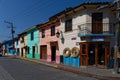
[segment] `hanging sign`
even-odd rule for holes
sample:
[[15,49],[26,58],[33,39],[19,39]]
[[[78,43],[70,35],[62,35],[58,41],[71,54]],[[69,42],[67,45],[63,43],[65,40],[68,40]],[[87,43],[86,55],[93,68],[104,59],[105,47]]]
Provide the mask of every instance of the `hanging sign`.
[[94,36],[96,37],[92,37],[92,41],[104,41],[105,40],[104,37],[100,36]]
[[70,39],[72,40],[76,40],[78,38],[74,37],[72,38]]

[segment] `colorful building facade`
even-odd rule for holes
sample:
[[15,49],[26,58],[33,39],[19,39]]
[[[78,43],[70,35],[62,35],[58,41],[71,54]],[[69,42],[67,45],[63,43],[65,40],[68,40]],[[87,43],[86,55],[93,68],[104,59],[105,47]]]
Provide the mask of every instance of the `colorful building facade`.
[[12,40],[8,40],[4,42],[3,45],[4,49],[3,47],[3,54],[6,55],[6,54],[9,55],[13,55],[14,53],[13,47],[13,43]]
[[[60,39],[58,31],[59,33],[59,21],[55,19],[56,20],[53,20],[49,21],[38,27],[40,32],[40,59],[47,60],[49,62],[53,62],[60,63],[60,56],[59,47]],[[58,34],[57,36],[55,35]]]
[[14,48],[15,52],[15,55],[18,56],[19,56],[20,50],[19,52],[20,44],[20,40],[17,38],[15,38],[14,41],[14,46],[15,50]]
[[[100,9],[97,7],[107,5],[110,3],[106,2],[93,2],[91,3],[84,3],[72,8],[73,7],[68,8],[65,10],[49,18],[49,21],[39,25],[35,26],[31,27],[33,28],[28,29],[19,35],[19,39],[15,44],[16,54],[21,56],[19,57],[24,57],[34,59],[38,59],[45,60],[49,62],[62,63],[66,65],[78,67],[83,66],[87,66],[104,67],[108,67],[110,63],[110,58],[113,58],[114,52],[115,41],[116,39],[114,35],[115,31],[115,29],[116,17],[114,10],[116,8],[112,7],[107,7]],[[13,48],[11,39],[10,41],[5,41],[4,47],[5,51],[9,53],[9,54],[13,54]],[[120,58],[120,56],[117,57]],[[17,53],[19,52],[20,54]]]
[[[74,66],[89,66],[87,65],[99,67],[100,66],[104,67],[108,67],[109,66],[110,54],[112,54],[111,52],[111,48],[114,47],[115,43],[113,42],[115,39],[114,34],[113,34],[115,29],[113,24],[115,23],[116,19],[111,9],[107,8],[100,10],[97,9],[97,6],[107,5],[108,3],[101,2],[99,3],[84,3],[78,6],[73,8],[69,8],[51,17],[51,19],[56,17],[56,18],[60,19],[60,29],[59,29],[61,33],[60,50],[60,54],[63,55],[63,63],[67,65]],[[79,47],[79,51],[78,49]]]
[[27,53],[27,39],[26,32],[24,32],[20,34],[19,35],[20,44],[19,49],[20,53],[19,56],[22,57],[26,57]]
[[39,36],[39,30],[35,27],[37,26],[35,26],[31,28],[27,30],[26,29],[27,36],[26,34],[27,38],[27,58],[40,59],[40,45],[39,41],[40,43]]

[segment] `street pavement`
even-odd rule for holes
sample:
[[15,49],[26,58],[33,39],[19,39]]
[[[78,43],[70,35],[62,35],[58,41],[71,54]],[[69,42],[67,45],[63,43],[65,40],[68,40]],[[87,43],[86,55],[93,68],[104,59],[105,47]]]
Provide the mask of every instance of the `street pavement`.
[[98,79],[84,75],[80,74],[77,74],[61,70],[56,69],[51,67],[45,66],[47,65],[39,64],[23,60],[18,59],[13,57],[0,57],[0,80],[100,80]]

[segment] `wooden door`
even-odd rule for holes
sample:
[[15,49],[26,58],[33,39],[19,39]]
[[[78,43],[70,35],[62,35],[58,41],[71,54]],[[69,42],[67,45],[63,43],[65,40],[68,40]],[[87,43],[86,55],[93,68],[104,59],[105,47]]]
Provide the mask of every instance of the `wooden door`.
[[41,46],[41,50],[40,50],[41,52],[40,55],[41,53],[40,58],[43,59],[47,59],[47,46]]
[[99,34],[103,32],[103,22],[102,24],[103,14],[101,13],[93,13],[92,16],[92,33],[97,34]]
[[80,55],[81,59],[80,57],[80,62],[81,66],[88,66],[88,43],[80,43]]

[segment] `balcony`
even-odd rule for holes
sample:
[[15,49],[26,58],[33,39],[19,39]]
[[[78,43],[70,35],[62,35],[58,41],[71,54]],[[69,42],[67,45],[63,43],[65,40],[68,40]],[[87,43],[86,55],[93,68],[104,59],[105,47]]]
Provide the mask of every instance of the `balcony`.
[[114,24],[108,23],[101,23],[103,24],[97,23],[92,24],[94,23],[84,23],[86,24],[82,24],[78,26],[79,31],[78,36],[79,37],[81,37],[94,36],[92,37],[97,36],[114,36],[115,30]]

